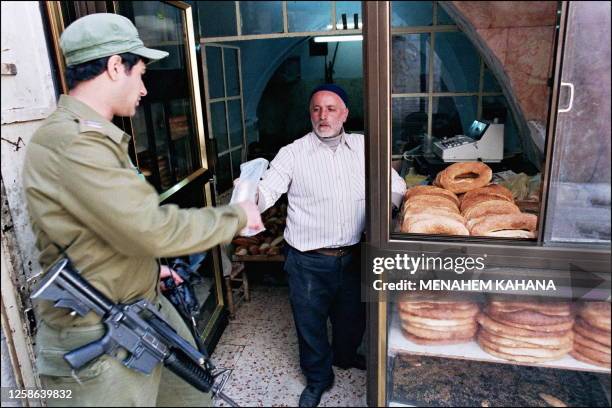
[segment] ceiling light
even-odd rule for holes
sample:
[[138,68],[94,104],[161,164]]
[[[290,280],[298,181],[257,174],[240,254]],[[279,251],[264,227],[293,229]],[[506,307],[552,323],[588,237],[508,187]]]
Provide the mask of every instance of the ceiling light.
[[345,35],[341,36],[337,35],[339,36],[320,36],[314,37],[314,42],[320,43],[325,42],[335,42],[356,41],[362,41],[364,36],[360,35]]

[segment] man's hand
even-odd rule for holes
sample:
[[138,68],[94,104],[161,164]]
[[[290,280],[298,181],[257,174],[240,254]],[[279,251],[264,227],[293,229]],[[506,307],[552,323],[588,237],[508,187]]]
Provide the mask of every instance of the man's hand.
[[161,265],[160,272],[160,286],[162,291],[166,290],[166,288],[162,281],[166,278],[172,276],[174,282],[177,286],[183,283],[183,279],[172,269],[169,267],[165,265]]
[[244,210],[247,216],[247,223],[246,228],[254,230],[260,229],[264,227],[262,222],[260,213],[257,205],[249,201],[244,201],[236,204]]

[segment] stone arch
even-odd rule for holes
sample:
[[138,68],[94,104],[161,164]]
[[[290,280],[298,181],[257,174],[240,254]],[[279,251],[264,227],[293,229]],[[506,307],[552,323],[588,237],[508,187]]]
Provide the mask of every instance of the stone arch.
[[[477,2],[439,1],[441,6],[455,22],[458,27],[472,42],[489,68],[497,78],[519,131],[523,153],[539,170],[543,161],[550,92],[548,81],[552,74],[552,59],[555,33],[557,2],[493,2],[489,1]],[[515,61],[510,65],[509,58],[506,54],[510,47],[518,44],[517,33],[528,34],[532,37],[528,43],[510,50]]]
[[[247,128],[256,126],[257,112],[257,108],[262,95],[270,79],[282,62],[298,47],[311,37],[296,37],[294,38],[287,38],[286,42],[280,43],[278,48],[273,49],[265,59],[261,61],[261,66],[254,67],[257,74],[256,79],[249,95],[249,99],[246,101],[244,109],[246,125]],[[242,42],[246,44],[249,40]]]

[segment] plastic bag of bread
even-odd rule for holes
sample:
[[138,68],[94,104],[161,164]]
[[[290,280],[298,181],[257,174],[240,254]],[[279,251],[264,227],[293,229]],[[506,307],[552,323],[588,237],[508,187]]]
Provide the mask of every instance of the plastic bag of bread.
[[500,184],[512,191],[514,199],[519,200],[524,200],[527,198],[529,191],[529,184],[530,178],[527,174],[523,173],[519,173],[504,180]]
[[531,178],[528,184],[528,194],[526,199],[528,200],[535,201],[539,201],[540,193],[541,180],[541,176],[539,173],[537,174]]
[[414,186],[422,184],[427,178],[428,177],[417,173],[416,172],[414,168],[415,167],[411,167],[408,172],[404,177],[404,179],[406,183],[406,188],[410,188]]

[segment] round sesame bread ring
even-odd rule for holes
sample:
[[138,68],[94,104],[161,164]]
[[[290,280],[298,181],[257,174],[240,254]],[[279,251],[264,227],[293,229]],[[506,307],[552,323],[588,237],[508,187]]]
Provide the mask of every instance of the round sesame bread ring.
[[461,214],[468,220],[479,218],[489,215],[506,214],[512,214],[521,212],[518,206],[513,203],[507,201],[501,200],[492,200],[477,204],[471,207]]
[[450,306],[461,309],[471,309],[475,305],[479,306],[479,301],[483,300],[479,294],[451,291],[416,290],[412,291],[409,291],[399,294],[396,301],[401,302],[408,303],[415,307],[435,308],[439,306]]
[[407,200],[407,204],[415,204],[417,203],[427,205],[427,206],[432,205],[449,206],[449,208],[457,209],[459,208],[455,202],[450,198],[445,196],[427,195],[419,195],[411,198]]
[[513,354],[498,350],[502,348],[493,343],[489,342],[479,337],[478,342],[483,350],[492,355],[506,360],[527,363],[533,363],[544,362],[559,359],[565,356],[569,350],[565,349],[561,349],[557,350],[549,349],[546,350],[542,349],[538,356],[530,355],[520,354],[521,350],[514,350],[511,348],[503,348],[505,351],[509,351]]
[[527,324],[517,323],[510,321],[504,320],[498,316],[490,316],[494,319],[500,323],[512,327],[516,330],[517,328],[529,330],[533,331],[554,332],[562,332],[567,331],[572,329],[573,322],[566,322],[562,323],[541,325]]
[[585,321],[581,318],[578,318],[573,328],[575,332],[587,338],[609,347],[612,345],[612,341],[611,334],[609,331],[602,330],[592,326]]
[[[433,326],[425,324],[418,323],[412,322],[408,322],[401,320],[403,325],[409,325],[413,327],[425,329],[432,331],[440,331],[444,332],[451,331],[459,331],[474,330],[479,327],[475,321],[469,324],[466,324],[454,326]],[[400,313],[400,318],[402,319],[402,315]]]
[[478,342],[485,345],[489,348],[505,354],[520,356],[528,356],[544,358],[551,358],[555,359],[566,354],[572,350],[572,344],[570,343],[558,348],[551,349],[549,348],[541,348],[506,346],[495,343],[481,336],[478,336]]
[[449,217],[439,216],[436,218],[428,218],[415,222],[409,226],[408,233],[432,234],[459,235],[469,235],[469,232],[463,223]]
[[574,335],[574,343],[575,345],[579,344],[585,347],[587,347],[609,355],[611,354],[611,347],[599,343],[595,341],[583,336],[577,332]]
[[438,340],[446,339],[467,338],[473,337],[476,333],[478,328],[477,323],[470,326],[461,326],[461,328],[448,328],[445,330],[438,330],[420,327],[409,324],[402,324],[402,329],[403,331],[422,338]]
[[507,308],[514,310],[528,309],[531,310],[537,310],[544,314],[557,315],[570,315],[574,310],[574,306],[573,302],[551,298],[544,298],[540,296],[532,295],[533,296],[521,295],[499,294],[490,294],[488,297],[488,303],[493,306]]
[[601,366],[610,367],[610,353],[603,352],[584,346],[579,343],[575,343],[571,355],[576,358],[581,359],[578,357],[585,357],[593,361],[597,362],[597,365]]
[[453,193],[447,190],[434,186],[428,186],[421,185],[410,188],[406,191],[405,195],[405,199],[408,200],[413,197],[424,195],[442,196],[450,199],[455,202],[456,205],[459,206],[459,200],[457,196]]
[[496,200],[512,202],[514,201],[509,199],[501,195],[487,194],[479,194],[466,199],[466,198],[463,199],[460,206],[461,211],[463,212],[472,207],[482,202]]
[[611,330],[611,306],[609,302],[603,301],[598,302],[585,302],[581,307],[579,311],[579,315],[592,326],[610,332]]
[[477,224],[485,220],[486,216],[481,217],[468,219],[465,224],[468,229],[469,230],[470,230]]
[[441,326],[462,326],[475,324],[475,320],[473,317],[459,318],[452,318],[448,317],[445,319],[428,318],[415,315],[411,313],[401,313],[401,318],[404,323],[410,324],[414,322],[422,325],[430,327]]
[[433,214],[429,212],[431,210],[425,210],[424,212],[414,213],[412,212],[405,215],[402,224],[402,231],[409,231],[412,225],[417,222],[429,220],[433,221],[440,220],[441,217],[444,217],[452,219],[464,225],[465,224],[465,220],[461,215],[447,212],[443,214]]
[[606,362],[606,360],[600,361],[586,356],[576,350],[574,350],[569,353],[574,359],[590,364],[599,366],[607,368],[611,368],[611,364],[609,358]]
[[419,337],[403,331],[403,333],[406,338],[414,343],[422,345],[444,345],[459,344],[469,342],[473,339],[473,336],[466,337],[462,337],[447,339],[430,339]]
[[[488,185],[492,178],[492,171],[490,167],[483,163],[479,162],[464,162],[460,163],[455,163],[446,168],[440,175],[440,183],[442,187],[454,193],[464,193]],[[475,178],[469,176],[476,175]]]
[[488,316],[484,313],[480,313],[477,317],[478,323],[490,332],[503,336],[508,337],[514,336],[543,338],[548,336],[561,337],[567,335],[571,330],[571,326],[553,331],[548,328],[536,327],[525,328],[513,326],[504,322],[500,322]]
[[573,309],[571,303],[567,302],[553,301],[536,299],[534,300],[530,297],[522,300],[511,297],[504,298],[500,296],[491,297],[491,299],[488,304],[488,309],[494,313],[514,312],[524,310],[535,311],[542,314],[550,316],[573,316]]
[[544,333],[540,336],[518,336],[511,332],[509,333],[496,333],[487,329],[482,327],[479,334],[494,336],[497,340],[502,341],[501,338],[508,340],[515,341],[522,344],[544,348],[549,348],[556,349],[572,345],[574,340],[574,334],[572,330],[568,330],[561,335],[557,336],[553,336],[549,333]]
[[514,324],[529,325],[538,327],[540,326],[544,327],[546,326],[570,323],[569,328],[571,328],[574,322],[574,318],[572,315],[566,316],[553,316],[544,314],[537,311],[525,309],[513,311],[501,311],[497,308],[493,306],[488,306],[485,311],[490,317],[498,321],[502,321]]
[[457,220],[462,223],[466,222],[465,218],[459,214],[443,208],[438,208],[434,207],[430,208],[424,208],[412,207],[404,212],[404,220],[408,217],[416,217],[423,216],[421,217],[430,216],[446,216]]
[[564,343],[560,343],[556,345],[543,345],[531,343],[520,340],[516,338],[512,338],[496,335],[485,330],[481,329],[478,333],[478,337],[486,340],[490,342],[501,346],[523,348],[555,349],[563,348],[567,348],[572,346],[572,339],[570,336]]
[[439,305],[435,307],[426,308],[420,307],[415,307],[417,305],[406,302],[399,302],[398,305],[400,312],[409,313],[414,315],[428,318],[441,319],[448,318],[455,319],[474,318],[479,313],[479,309],[478,305],[474,304],[468,309],[461,309],[445,305]]
[[433,208],[444,209],[448,211],[453,213],[460,214],[459,210],[457,206],[453,204],[451,205],[449,201],[443,202],[434,202],[412,201],[405,201],[403,207],[404,213],[411,210],[420,210]]
[[476,196],[484,194],[487,195],[494,195],[504,197],[508,201],[514,201],[513,195],[511,191],[505,187],[501,185],[497,184],[491,184],[484,187],[479,188],[466,192],[462,198],[462,202]]
[[491,349],[482,343],[480,341],[479,343],[482,349],[489,354],[504,360],[513,361],[524,363],[540,363],[549,361],[561,358],[568,353],[565,353],[560,356],[556,358],[541,358],[529,356],[516,356],[504,353],[499,352],[495,350]]
[[481,222],[475,225],[470,231],[471,235],[477,236],[481,236],[487,233],[503,230],[524,230],[532,232],[535,232],[537,228],[537,222],[538,220],[536,215],[524,213],[520,213],[516,214],[510,214],[492,215],[486,218]]

